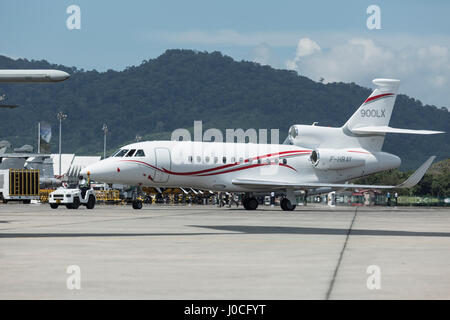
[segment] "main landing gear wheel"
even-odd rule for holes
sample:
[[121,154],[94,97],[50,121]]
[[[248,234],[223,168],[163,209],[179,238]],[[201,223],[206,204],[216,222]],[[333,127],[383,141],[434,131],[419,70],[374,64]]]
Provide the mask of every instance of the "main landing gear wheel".
[[142,201],[134,200],[136,201],[133,201],[132,205],[133,209],[142,209]]
[[281,207],[283,211],[293,211],[296,207],[296,205],[292,205],[290,200],[286,199],[288,198],[283,198],[280,204]]
[[258,202],[255,197],[250,197],[252,198],[244,198],[243,201],[243,205],[246,210],[256,210],[258,206]]

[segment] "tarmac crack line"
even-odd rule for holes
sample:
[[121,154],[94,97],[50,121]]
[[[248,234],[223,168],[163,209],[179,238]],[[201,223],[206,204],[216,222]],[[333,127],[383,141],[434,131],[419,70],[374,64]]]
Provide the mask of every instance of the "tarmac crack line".
[[337,276],[343,257],[353,226],[355,220],[357,215],[357,209],[356,207],[354,215],[348,230],[344,244],[341,250],[337,264],[334,271],[333,276],[326,294],[326,300],[330,300],[330,298]]

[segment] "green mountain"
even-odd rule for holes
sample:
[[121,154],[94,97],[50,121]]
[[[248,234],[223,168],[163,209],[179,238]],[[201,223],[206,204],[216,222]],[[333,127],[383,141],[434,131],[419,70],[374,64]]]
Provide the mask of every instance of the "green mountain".
[[[62,111],[68,114],[68,119],[63,122],[63,152],[83,154],[101,154],[103,149],[103,123],[107,123],[110,130],[108,137],[108,149],[113,149],[123,144],[134,140],[137,134],[147,139],[156,138],[169,138],[171,131],[177,128],[192,128],[194,120],[203,120],[203,129],[214,127],[223,130],[227,128],[279,128],[281,142],[285,137],[291,124],[311,124],[315,121],[327,126],[341,126],[370,93],[370,89],[361,87],[353,83],[317,83],[292,71],[280,70],[246,61],[238,62],[218,52],[209,53],[186,50],[169,50],[160,56],[119,72],[111,70],[104,72],[91,71],[51,64],[47,62],[22,59],[14,60],[0,55],[0,68],[56,68],[73,74],[70,79],[61,83],[39,84],[0,84],[0,94],[6,94],[8,104],[19,104],[17,109],[0,109],[0,140],[9,140],[16,147],[26,143],[36,145],[37,135],[37,121],[49,121],[53,128],[52,151],[58,152],[58,124],[55,113]],[[440,159],[448,158],[450,151],[449,133],[431,136],[422,136],[390,134],[385,141],[384,150],[399,155],[403,159],[402,169],[413,169],[434,153]],[[419,101],[404,95],[398,95],[391,122],[393,127],[450,131],[450,112],[446,109],[423,104]]]

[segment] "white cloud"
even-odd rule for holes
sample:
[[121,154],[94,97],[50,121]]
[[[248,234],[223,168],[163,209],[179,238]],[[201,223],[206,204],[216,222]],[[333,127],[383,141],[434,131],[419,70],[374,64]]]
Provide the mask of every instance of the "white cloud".
[[287,60],[286,65],[287,69],[291,70],[295,70],[298,69],[298,64],[300,61],[302,57],[310,56],[311,55],[315,53],[321,52],[321,49],[319,45],[314,41],[308,38],[302,38],[298,41],[296,53],[296,57],[292,60]]
[[321,49],[317,43],[308,38],[303,38],[299,40],[297,47],[297,56],[299,57],[303,57],[308,56],[321,51]]
[[[371,86],[370,81],[375,78],[394,78],[401,79],[402,83],[400,91],[429,103],[445,106],[450,106],[450,93],[444,89],[450,82],[450,55],[449,48],[444,45],[389,47],[378,44],[371,39],[359,38],[353,38],[343,43],[335,45],[325,50],[320,50],[313,40],[300,40],[294,60],[288,60],[285,64],[287,68],[296,70],[301,74],[318,81],[322,76],[328,82],[355,82],[362,85]],[[305,51],[301,51],[300,42],[310,45],[304,45]]]

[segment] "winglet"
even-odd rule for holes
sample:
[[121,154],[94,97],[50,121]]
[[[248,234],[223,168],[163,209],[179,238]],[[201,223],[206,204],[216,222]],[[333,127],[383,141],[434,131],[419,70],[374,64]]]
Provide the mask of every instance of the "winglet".
[[431,156],[431,157],[427,159],[427,161],[420,166],[407,180],[400,184],[395,187],[397,188],[410,188],[416,185],[422,178],[435,159],[437,157],[435,156]]

